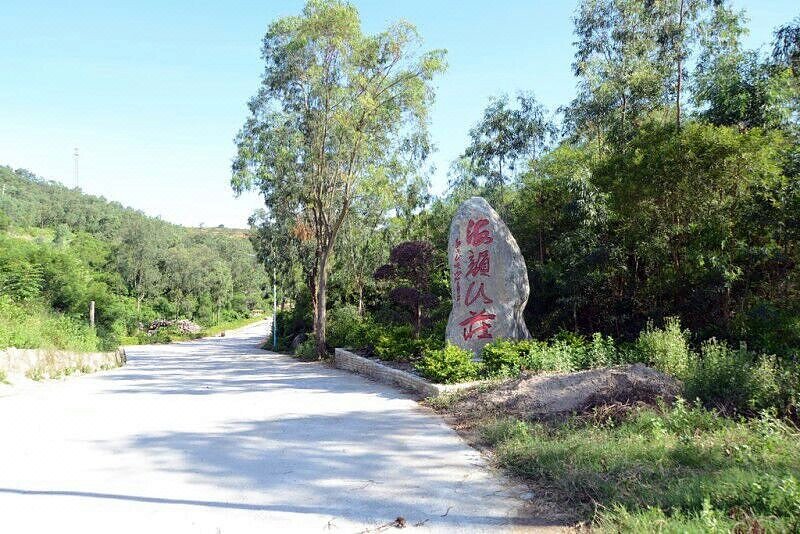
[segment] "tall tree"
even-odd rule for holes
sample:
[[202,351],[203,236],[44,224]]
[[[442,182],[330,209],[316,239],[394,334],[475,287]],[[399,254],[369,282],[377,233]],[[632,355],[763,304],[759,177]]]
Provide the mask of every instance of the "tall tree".
[[470,143],[463,154],[472,164],[473,168],[484,180],[484,184],[489,192],[495,193],[496,201],[501,207],[505,205],[504,194],[504,187],[507,181],[516,175],[518,161],[528,161],[544,148],[548,136],[553,129],[546,117],[544,108],[539,104],[532,93],[519,93],[516,98],[516,107],[511,104],[507,94],[492,100],[485,110],[481,119],[470,131]]
[[566,110],[567,127],[575,137],[594,141],[599,152],[605,152],[606,140],[616,144],[628,139],[644,115],[662,105],[667,73],[663,64],[655,60],[658,54],[658,29],[651,10],[652,3],[639,0],[583,0],[574,19],[577,49],[572,69],[579,80],[578,95]]
[[157,224],[144,218],[132,218],[130,222],[121,232],[120,241],[116,255],[118,268],[124,280],[132,289],[136,297],[137,307],[137,313],[141,312],[141,305],[145,298],[156,296],[162,291],[164,278],[159,267],[159,262],[163,260],[162,255],[164,247],[163,234]]
[[403,133],[426,130],[427,110],[433,98],[431,79],[444,68],[443,51],[419,53],[420,39],[414,27],[407,22],[398,22],[374,36],[362,33],[357,9],[351,5],[337,0],[310,0],[301,15],[279,19],[270,25],[264,38],[262,53],[266,66],[259,91],[249,104],[251,113],[237,138],[238,153],[233,165],[232,185],[236,191],[257,187],[263,193],[268,210],[284,202],[292,203],[297,212],[308,213],[316,245],[315,258],[318,263],[314,320],[318,356],[325,355],[327,285],[331,258],[338,235],[350,211],[353,200],[361,191],[366,168],[382,164],[387,156],[402,148]]

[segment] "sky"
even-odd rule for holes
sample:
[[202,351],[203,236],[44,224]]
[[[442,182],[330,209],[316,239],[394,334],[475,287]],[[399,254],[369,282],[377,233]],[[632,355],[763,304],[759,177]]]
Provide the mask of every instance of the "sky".
[[[162,1],[2,0],[0,22],[0,164],[30,170],[43,177],[74,186],[73,149],[79,149],[79,186],[83,191],[105,197],[173,222],[190,226],[247,227],[247,217],[262,204],[255,192],[236,198],[229,185],[231,160],[235,152],[234,137],[247,116],[246,102],[256,92],[263,68],[259,49],[266,27],[276,18],[301,12],[304,2],[295,0]],[[449,165],[465,149],[468,134],[492,96],[532,90],[540,102],[552,111],[574,98],[572,17],[578,1],[515,0],[511,1],[461,0],[355,0],[366,32],[374,33],[401,17],[417,25],[427,48],[447,48],[448,70],[436,80],[437,98],[431,112],[431,137],[438,150],[432,155],[434,193],[445,190]],[[748,11],[751,32],[744,44],[753,48],[770,42],[774,29],[800,14],[796,0],[735,0],[734,5]]]

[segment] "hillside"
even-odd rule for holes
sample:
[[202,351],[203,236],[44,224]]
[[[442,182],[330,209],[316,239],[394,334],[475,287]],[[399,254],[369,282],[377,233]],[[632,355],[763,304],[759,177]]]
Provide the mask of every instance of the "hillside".
[[[245,230],[186,228],[150,217],[137,210],[41,178],[28,171],[0,167],[0,346],[71,348],[82,350],[114,347],[123,339],[143,335],[142,326],[160,318],[187,318],[206,326],[247,317],[252,309],[262,307],[263,269],[255,263]],[[86,326],[89,301],[96,301],[98,327],[93,331]]]

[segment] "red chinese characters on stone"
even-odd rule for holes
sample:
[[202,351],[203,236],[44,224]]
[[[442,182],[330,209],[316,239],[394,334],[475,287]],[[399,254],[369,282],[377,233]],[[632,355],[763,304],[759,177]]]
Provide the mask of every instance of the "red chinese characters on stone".
[[487,312],[485,308],[480,312],[469,311],[470,316],[459,323],[463,328],[463,335],[465,340],[468,340],[477,334],[477,339],[491,339],[492,335],[489,331],[492,325],[491,320],[495,319],[496,315]]
[[465,306],[470,307],[474,305],[481,305],[481,311],[467,310],[469,315],[459,323],[463,330],[463,338],[466,342],[471,339],[493,339],[491,331],[496,314],[488,312],[486,306],[493,302],[492,296],[487,293],[487,288],[483,281],[478,280],[479,277],[491,277],[491,259],[488,245],[493,242],[489,219],[481,218],[479,219],[469,219],[467,223],[465,242],[468,247],[466,254],[467,261],[463,272],[460,263],[462,257],[460,247],[462,243],[460,239],[456,240],[454,275],[456,286],[456,301],[461,302],[461,277],[464,276],[466,290],[463,302]]
[[462,275],[461,264],[461,259],[462,259],[460,247],[461,247],[461,242],[458,238],[455,243],[454,264],[454,281],[456,293],[456,301],[460,300],[461,292],[461,287],[460,283]]
[[485,218],[476,220],[470,219],[467,226],[466,239],[467,244],[476,247],[485,244],[490,244],[493,240],[488,229],[486,229],[489,223],[488,219]]
[[485,290],[484,283],[480,281],[478,289],[474,290],[477,283],[479,282],[472,281],[467,289],[466,293],[466,297],[464,303],[466,306],[470,306],[476,301],[480,298],[483,304],[489,304],[494,301],[485,294]]
[[479,275],[485,276],[489,276],[490,272],[490,259],[488,250],[478,251],[477,258],[471,249],[468,253],[468,266],[466,276],[470,276],[475,277]]

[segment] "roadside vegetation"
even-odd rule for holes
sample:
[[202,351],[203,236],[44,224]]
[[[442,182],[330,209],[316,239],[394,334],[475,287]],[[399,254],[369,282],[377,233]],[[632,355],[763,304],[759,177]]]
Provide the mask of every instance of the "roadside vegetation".
[[[146,336],[147,327],[156,319],[191,319],[216,334],[227,325],[240,325],[266,304],[262,292],[267,278],[243,232],[224,229],[189,229],[163,222],[122,206],[40,178],[26,171],[0,167],[0,296],[0,347],[67,349],[82,352],[112,350],[123,343],[158,342],[180,337],[173,331]],[[89,327],[89,301],[96,303],[96,328]]]
[[[360,80],[374,71],[392,75],[382,59],[409,66],[418,58],[393,40],[405,35],[396,28],[370,37],[360,33],[354,7],[337,1],[314,0],[298,16],[275,22],[264,38],[265,78],[239,138],[233,188],[257,190],[265,196],[265,210],[255,215],[252,241],[266,267],[277,274],[279,346],[306,358],[322,357],[337,345],[400,364],[440,383],[479,379],[510,380],[539,373],[564,372],[641,362],[681,380],[684,399],[675,404],[615,406],[556,422],[506,418],[472,422],[506,468],[563,496],[562,504],[598,529],[613,531],[798,531],[798,404],[800,324],[800,18],[776,28],[772,42],[755,51],[742,46],[748,19],[729,2],[673,2],[581,1],[574,17],[576,98],[554,111],[543,108],[530,91],[508,96],[502,86],[476,122],[461,156],[451,164],[449,189],[437,198],[429,194],[428,139],[424,120],[400,129],[403,107],[382,108],[367,97],[350,106],[353,89],[375,96]],[[443,340],[450,298],[446,253],[449,224],[459,204],[474,194],[485,197],[507,223],[525,258],[532,292],[524,316],[535,339],[519,342],[496,340],[484,349],[481,362]],[[405,74],[419,77],[408,99],[420,117],[434,98],[429,77],[443,68],[444,53],[435,52],[428,67]],[[378,137],[340,136],[371,111],[384,121],[372,124]],[[314,143],[298,144],[303,132],[313,132]],[[292,93],[280,89],[294,83],[306,90]],[[370,50],[392,50],[393,54],[358,55]],[[290,100],[296,95],[315,95],[301,103]],[[341,167],[344,154],[356,164]],[[321,190],[328,205],[314,201]]]
[[698,405],[680,401],[670,407],[610,407],[572,418],[560,424],[501,419],[484,423],[480,429],[483,444],[493,447],[497,461],[512,473],[549,489],[564,508],[575,510],[575,519],[589,519],[596,530],[614,532],[796,532],[800,526],[800,433],[797,428],[768,412],[746,419],[731,419]]

